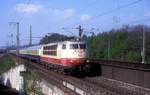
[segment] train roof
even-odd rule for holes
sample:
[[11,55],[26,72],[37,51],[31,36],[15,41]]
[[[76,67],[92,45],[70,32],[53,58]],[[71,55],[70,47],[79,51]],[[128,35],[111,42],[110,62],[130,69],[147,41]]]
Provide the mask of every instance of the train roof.
[[43,45],[38,45],[36,46],[27,47],[22,49],[21,50],[27,49],[25,50],[32,50],[37,49],[41,49]]
[[40,49],[44,46],[51,45],[59,44],[68,43],[75,43],[73,42],[78,43],[86,43],[83,41],[76,41],[72,40],[70,41],[63,41],[59,42],[51,43],[40,45],[33,46],[27,47],[20,49],[21,50],[31,50]]
[[59,44],[68,43],[74,43],[72,42],[79,43],[85,43],[85,41],[76,41],[73,40],[69,41],[64,41],[51,43],[45,44],[42,46],[51,45]]

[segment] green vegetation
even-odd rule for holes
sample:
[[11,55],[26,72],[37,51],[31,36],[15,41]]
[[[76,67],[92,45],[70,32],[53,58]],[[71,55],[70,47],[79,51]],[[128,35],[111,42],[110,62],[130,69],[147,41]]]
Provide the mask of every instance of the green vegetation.
[[[130,26],[126,25],[119,29],[113,29],[109,31],[105,31],[96,35],[88,36],[89,37],[84,37],[84,40],[85,38],[88,44],[90,52],[90,58],[95,58],[110,59],[115,60],[130,61],[141,62],[142,59],[141,54],[142,46],[142,42],[143,28],[146,33],[146,62],[149,63],[150,63],[150,39],[149,41],[150,35],[150,27],[142,25]],[[54,40],[52,36],[47,36],[42,39],[40,43],[52,42],[53,40],[58,41],[62,40],[60,39],[56,39],[60,37],[58,34],[57,37],[56,35]],[[46,38],[49,38],[47,41]],[[111,48],[108,49],[108,47],[109,47]],[[109,53],[108,52],[109,49]],[[109,54],[109,56],[107,55]]]
[[5,72],[10,69],[10,68],[15,66],[15,63],[9,55],[4,55],[4,56],[0,58],[0,74],[4,73]]
[[50,35],[47,35],[43,38],[40,40],[40,44],[46,44],[52,42],[63,41],[69,38],[68,36],[67,38],[67,36],[55,33],[54,33]]
[[[102,32],[104,33],[99,33],[98,35],[90,37],[88,37],[87,41],[89,45],[90,51],[90,57],[95,58],[110,59],[115,60],[130,61],[141,62],[142,58],[141,55],[142,45],[142,41],[143,35],[142,37],[143,32],[143,28],[145,30],[146,34],[146,62],[149,63],[150,63],[150,40],[147,38],[150,38],[150,27],[146,26],[139,25],[137,26],[126,26],[122,28],[118,29],[114,29],[110,31]],[[108,58],[108,45],[110,41],[110,45],[109,56]]]
[[29,72],[27,73],[25,73],[23,74],[24,78],[24,89],[27,95],[33,94],[34,95],[44,95],[41,90],[41,88],[39,84],[38,85],[39,82],[37,81],[40,81],[38,76],[36,75],[32,72],[33,73]]

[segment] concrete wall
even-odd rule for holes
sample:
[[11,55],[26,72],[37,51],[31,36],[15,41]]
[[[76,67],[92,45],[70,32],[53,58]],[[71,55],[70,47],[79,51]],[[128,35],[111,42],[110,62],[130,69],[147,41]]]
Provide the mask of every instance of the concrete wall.
[[1,75],[3,76],[0,76],[4,79],[3,84],[4,82],[4,85],[8,86],[17,90],[21,92],[23,91],[23,78],[20,74],[21,71],[25,71],[25,69],[24,65],[19,65],[17,66],[13,68],[12,68],[8,71]]
[[56,86],[51,84],[46,81],[42,79],[42,80],[39,84],[42,89],[41,89],[43,94],[48,95],[66,95],[63,91]]
[[130,68],[125,67],[121,67],[108,65],[101,64],[101,70],[102,76],[113,79],[129,83],[144,87],[149,88],[150,88],[150,74],[149,70],[142,70]]

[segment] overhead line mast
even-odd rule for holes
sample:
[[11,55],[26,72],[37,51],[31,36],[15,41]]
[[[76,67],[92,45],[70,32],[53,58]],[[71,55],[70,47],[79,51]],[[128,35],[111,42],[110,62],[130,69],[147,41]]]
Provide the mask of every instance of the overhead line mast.
[[32,46],[32,26],[30,24],[30,35],[29,46]]
[[19,37],[20,39],[19,34],[19,22],[9,22],[10,25],[12,25],[12,24],[17,26],[17,33],[16,37],[17,47],[17,55],[19,52],[20,41]]
[[142,54],[142,62],[143,64],[146,63],[145,60],[145,27],[143,27],[142,31],[143,29],[143,41]]
[[79,40],[81,40],[83,35],[81,34],[83,34],[83,30],[84,30],[81,26],[80,24],[79,27],[75,28],[78,29],[79,34],[78,32]]

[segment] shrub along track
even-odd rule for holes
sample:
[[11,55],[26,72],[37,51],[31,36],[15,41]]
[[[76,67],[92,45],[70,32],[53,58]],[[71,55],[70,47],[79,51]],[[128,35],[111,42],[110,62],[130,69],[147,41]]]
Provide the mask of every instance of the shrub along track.
[[7,71],[16,65],[15,64],[15,63],[12,59],[8,54],[2,54],[0,57],[0,74],[1,74]]

